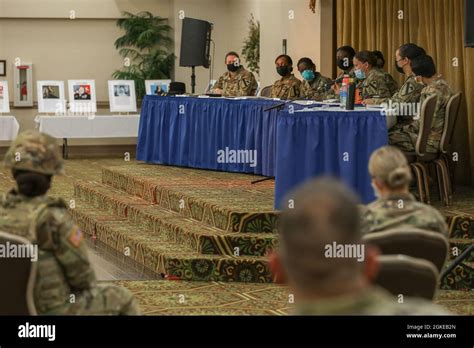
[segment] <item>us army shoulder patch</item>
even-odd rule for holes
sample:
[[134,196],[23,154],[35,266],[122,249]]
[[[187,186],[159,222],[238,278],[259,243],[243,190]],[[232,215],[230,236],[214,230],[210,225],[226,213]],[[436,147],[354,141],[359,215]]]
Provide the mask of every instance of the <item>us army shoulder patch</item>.
[[84,236],[81,230],[76,226],[74,226],[69,234],[68,239],[68,240],[71,244],[77,248],[78,247],[79,247],[84,238]]
[[405,87],[404,91],[403,92],[404,95],[408,95],[412,93],[415,89],[415,87],[412,83],[408,83]]

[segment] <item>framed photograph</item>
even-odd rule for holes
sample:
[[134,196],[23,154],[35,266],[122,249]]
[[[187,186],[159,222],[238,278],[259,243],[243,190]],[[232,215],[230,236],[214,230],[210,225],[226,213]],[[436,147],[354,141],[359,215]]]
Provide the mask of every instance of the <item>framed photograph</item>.
[[71,113],[84,114],[97,113],[96,93],[94,80],[68,80],[68,85],[69,105]]
[[13,66],[14,70],[14,107],[33,107],[33,85],[32,72],[33,68],[32,64],[28,63],[22,63],[22,65],[17,66],[15,65]]
[[0,113],[6,113],[10,112],[9,98],[8,89],[8,82],[6,81],[0,81]]
[[146,87],[146,94],[149,95],[156,95],[167,94],[169,91],[169,86],[171,82],[171,80],[147,80],[145,81]]
[[64,114],[66,111],[66,104],[64,86],[64,81],[37,81],[37,87],[38,109],[39,113],[47,113]]
[[109,80],[108,82],[110,109],[111,112],[137,112],[136,98],[135,87],[135,82],[132,80]]
[[6,60],[0,60],[0,76],[6,76]]

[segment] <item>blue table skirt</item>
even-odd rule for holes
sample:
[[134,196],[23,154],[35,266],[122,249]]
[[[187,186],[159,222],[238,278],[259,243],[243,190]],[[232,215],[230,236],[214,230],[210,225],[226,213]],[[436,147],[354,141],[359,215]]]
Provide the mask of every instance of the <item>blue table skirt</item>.
[[386,118],[376,111],[353,112],[321,111],[299,112],[291,114],[286,110],[278,116],[277,125],[276,178],[275,189],[275,207],[280,209],[288,205],[283,200],[286,194],[298,185],[312,178],[325,175],[338,177],[350,186],[360,197],[363,203],[368,203],[375,199],[368,172],[368,161],[372,152],[388,143],[388,136]]
[[[146,96],[143,101],[142,105],[137,148],[137,159],[148,163],[163,164],[233,172],[249,173],[274,177],[276,140],[276,118],[278,113],[276,109],[265,113],[264,110],[281,103],[277,101],[255,100],[248,99],[240,100]],[[251,163],[218,163],[218,151],[227,149],[227,154],[232,154],[231,150],[256,150],[257,161],[255,166]],[[232,157],[227,156],[227,161],[233,161]]]

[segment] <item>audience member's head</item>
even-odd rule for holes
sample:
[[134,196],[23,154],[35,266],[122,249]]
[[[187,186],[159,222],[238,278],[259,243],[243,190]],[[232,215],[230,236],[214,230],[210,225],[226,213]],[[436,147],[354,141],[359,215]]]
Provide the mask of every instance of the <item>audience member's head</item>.
[[418,81],[425,84],[427,80],[433,78],[437,73],[436,67],[432,57],[427,55],[422,55],[415,58],[411,61],[411,68]]
[[417,57],[426,54],[425,50],[417,45],[412,43],[408,43],[399,47],[396,52],[396,59],[395,66],[397,71],[406,75],[410,75],[413,73],[411,67],[411,61]]
[[297,66],[298,70],[303,78],[303,79],[307,81],[312,81],[315,77],[316,67],[315,63],[309,58],[305,57],[299,60]]
[[349,294],[366,287],[377,273],[376,250],[366,245],[361,259],[346,256],[342,257],[334,257],[329,253],[336,245],[347,246],[361,245],[360,219],[356,196],[341,183],[333,179],[324,178],[313,181],[301,186],[287,196],[285,202],[292,202],[294,207],[283,212],[279,224],[280,245],[278,252],[271,255],[271,266],[276,282],[287,282],[291,290],[301,299],[314,299]]
[[378,197],[385,197],[394,193],[409,193],[409,185],[412,179],[411,171],[405,156],[398,148],[391,146],[385,146],[375,151],[371,156],[369,163],[369,172],[372,178],[372,183],[375,192]]
[[352,69],[353,65],[353,58],[355,57],[356,53],[354,49],[350,46],[342,46],[337,49],[336,53],[337,65],[341,70],[346,71]]
[[380,51],[376,50],[372,52],[376,57],[377,61],[376,67],[380,69],[383,69],[385,65],[385,59],[383,53]]
[[290,75],[293,69],[293,62],[290,56],[286,55],[287,54],[282,54],[277,57],[275,61],[276,69],[278,74],[283,77],[286,77]]

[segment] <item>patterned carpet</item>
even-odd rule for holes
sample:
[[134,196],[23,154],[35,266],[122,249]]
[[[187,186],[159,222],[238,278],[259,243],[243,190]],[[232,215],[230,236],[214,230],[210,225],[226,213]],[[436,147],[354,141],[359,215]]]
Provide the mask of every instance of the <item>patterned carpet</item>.
[[[77,205],[72,211],[75,220],[92,238],[118,250],[130,249],[132,258],[156,272],[172,275],[183,280],[179,281],[119,281],[136,295],[145,314],[168,314],[285,315],[291,310],[286,288],[272,284],[259,284],[246,282],[270,282],[265,255],[277,242],[275,235],[276,215],[273,211],[273,180],[251,186],[251,181],[260,178],[254,176],[140,164],[133,161],[125,162],[121,159],[95,159],[91,160],[69,160],[66,167],[67,175],[55,178],[51,194],[61,196]],[[474,224],[467,213],[473,213],[474,191],[462,189],[457,192],[453,206],[443,210],[450,223],[452,236],[459,238],[459,247],[465,247],[473,238]],[[474,314],[474,291],[440,291],[436,301],[455,313]],[[13,183],[5,170],[0,169],[0,191],[6,191]],[[458,270],[452,277],[451,289],[469,277]],[[195,264],[183,268],[183,259]],[[160,233],[142,234],[143,230]],[[184,281],[188,279],[205,281]]]

